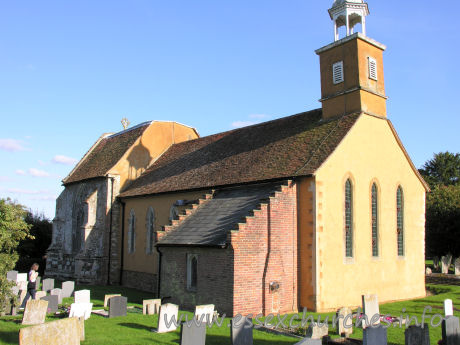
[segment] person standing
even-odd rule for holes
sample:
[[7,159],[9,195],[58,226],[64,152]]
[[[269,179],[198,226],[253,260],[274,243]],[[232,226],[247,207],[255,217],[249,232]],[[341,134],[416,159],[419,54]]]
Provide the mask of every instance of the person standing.
[[31,267],[31,268],[28,274],[28,281],[27,292],[35,301],[36,293],[36,280],[38,276],[38,271],[39,265],[35,262]]

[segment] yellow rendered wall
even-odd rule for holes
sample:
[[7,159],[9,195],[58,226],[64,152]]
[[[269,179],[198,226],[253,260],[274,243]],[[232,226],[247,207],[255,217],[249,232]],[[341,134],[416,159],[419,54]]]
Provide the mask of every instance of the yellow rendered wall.
[[155,121],[145,130],[143,134],[127,152],[121,160],[110,170],[109,174],[120,175],[120,186],[121,190],[128,185],[130,181],[134,180],[142,174],[148,166],[161,156],[172,144],[198,138],[197,132],[192,128],[173,122],[165,122]]
[[[377,294],[380,302],[410,299],[425,296],[424,236],[425,214],[425,189],[410,165],[391,130],[389,123],[383,119],[363,114],[337,149],[316,173],[316,232],[317,258],[316,267],[318,280],[317,289],[317,311],[334,310],[343,306],[361,306],[361,294]],[[354,257],[350,259],[345,257],[344,202],[345,204],[344,187],[347,177],[353,181],[353,217]],[[371,236],[371,187],[374,180],[379,187],[379,258],[372,257]],[[400,184],[404,190],[404,206],[405,257],[398,257],[397,248],[396,215],[396,192]]]
[[[154,248],[152,254],[146,254],[147,232],[147,212],[151,206],[155,212],[155,231],[162,231],[164,226],[170,223],[169,218],[171,206],[178,200],[194,200],[203,197],[208,191],[201,191],[167,194],[154,196],[125,199],[124,240],[123,248],[124,252],[123,260],[124,270],[156,274],[158,269],[158,254]],[[129,220],[131,210],[134,210],[136,218],[135,241],[135,253],[128,253],[128,242]],[[186,206],[178,206],[179,211],[185,210]]]

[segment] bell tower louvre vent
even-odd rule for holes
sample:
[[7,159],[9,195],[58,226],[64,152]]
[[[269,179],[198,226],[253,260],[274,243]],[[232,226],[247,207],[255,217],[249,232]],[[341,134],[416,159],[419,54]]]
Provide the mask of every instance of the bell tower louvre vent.
[[377,80],[377,63],[375,59],[371,57],[368,57],[369,73],[369,78],[375,80]]
[[342,83],[344,80],[343,61],[339,61],[341,62],[334,63],[333,66],[333,83],[336,84]]

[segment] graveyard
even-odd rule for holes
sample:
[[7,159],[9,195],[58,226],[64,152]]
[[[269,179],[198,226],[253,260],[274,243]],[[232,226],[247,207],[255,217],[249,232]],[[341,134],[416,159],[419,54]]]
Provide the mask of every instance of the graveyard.
[[[148,293],[117,286],[77,286],[75,288],[80,303],[87,302],[85,299],[90,297],[92,312],[84,322],[84,340],[80,344],[143,344],[147,343],[158,344],[180,344],[181,334],[180,326],[173,331],[162,333],[154,331],[158,324],[159,315],[152,312],[158,312],[157,306],[150,300],[154,297]],[[445,299],[451,299],[453,303],[453,312],[454,316],[460,317],[460,280],[447,284],[427,284],[428,297],[421,299],[380,305],[380,315],[387,314],[399,318],[404,309],[403,320],[407,315],[417,318],[420,322],[424,308],[429,305],[433,310],[426,312],[426,323],[430,323],[430,317],[436,314],[444,315],[443,304]],[[306,329],[300,328],[294,331],[280,329],[275,333],[270,333],[266,330],[253,329],[253,344],[265,345],[286,344],[298,344],[306,334]],[[23,324],[23,310],[18,310],[16,316],[0,316],[0,344],[19,344],[19,331],[30,326]],[[232,344],[230,326],[231,318],[225,318],[221,327],[214,325],[205,329],[206,345]],[[57,313],[47,313],[44,324],[60,320],[70,320],[68,312],[75,300],[75,296],[63,297]],[[339,343],[340,337],[337,330],[332,325],[333,313],[320,314],[307,312],[308,316],[312,315],[316,321],[320,315],[322,323],[329,316],[329,330],[330,344]],[[387,331],[388,344],[405,344],[405,326],[401,327],[390,327]],[[113,298],[118,299],[122,304],[126,302],[125,313],[111,317],[109,308],[103,305],[109,305]],[[437,344],[442,337],[442,327],[433,327],[429,327],[430,344]],[[360,344],[363,338],[363,330],[358,327],[353,327],[350,344]],[[190,321],[194,313],[180,310],[178,316],[187,315]],[[147,310],[152,304],[156,311],[144,313],[148,303]],[[276,316],[270,323],[277,324]],[[61,286],[61,282],[56,282],[54,287]],[[292,314],[285,319],[290,320]],[[439,323],[439,319],[433,322]],[[280,333],[291,333],[284,335]],[[286,326],[290,323],[286,321]]]

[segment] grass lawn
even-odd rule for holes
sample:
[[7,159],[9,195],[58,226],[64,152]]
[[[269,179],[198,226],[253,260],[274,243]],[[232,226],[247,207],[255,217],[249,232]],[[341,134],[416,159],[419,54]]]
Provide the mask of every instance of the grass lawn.
[[[128,310],[128,315],[124,317],[109,319],[93,314],[90,319],[85,322],[86,334],[86,341],[82,343],[86,345],[125,344],[178,344],[180,336],[179,329],[174,332],[160,335],[150,331],[157,326],[158,315],[142,315],[142,311],[136,308]],[[433,311],[426,314],[428,318],[435,314],[443,314],[443,300],[449,298],[453,300],[454,306],[460,306],[460,286],[446,285],[428,285],[433,295],[422,299],[402,302],[384,304],[379,307],[382,314],[390,314],[394,316],[400,316],[403,308],[407,309],[404,315],[417,316],[420,323],[424,307],[429,306],[433,307]],[[128,297],[128,305],[142,307],[142,299],[153,298],[149,294],[130,289],[119,287],[108,287],[90,286],[94,309],[103,308],[104,294],[119,293]],[[18,344],[18,332],[21,327],[20,322],[21,316],[16,317],[0,317],[0,344]],[[207,331],[206,345],[230,344],[230,330],[227,326],[230,320],[226,318],[221,329],[215,325]],[[254,344],[259,345],[294,344],[298,341],[294,338],[270,334],[254,330]],[[388,344],[404,344],[404,325],[403,328],[388,328]],[[430,326],[431,343],[436,345],[441,336],[441,327],[434,328]],[[362,330],[354,328],[353,338],[362,339]],[[336,329],[329,328],[331,337],[337,337]],[[331,323],[333,313],[321,314],[322,320],[328,315]],[[64,304],[71,305],[73,298],[64,299]],[[58,316],[47,317],[47,321],[58,319]],[[314,315],[316,321],[319,314],[310,313],[306,315]],[[192,313],[180,312],[186,314],[191,318]],[[460,316],[459,312],[455,311],[455,316]],[[89,287],[76,287],[80,289]],[[425,322],[430,323],[429,319]]]

